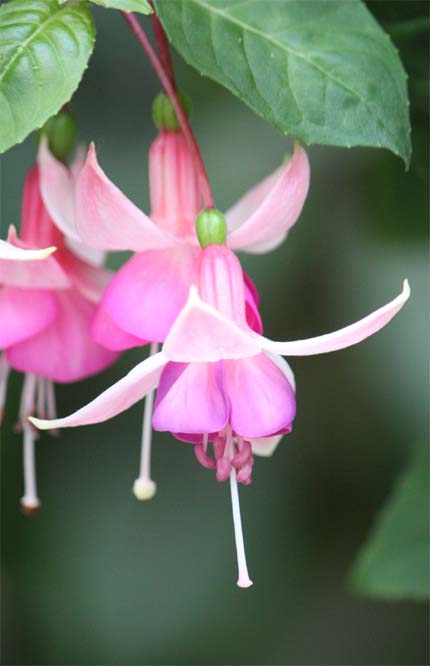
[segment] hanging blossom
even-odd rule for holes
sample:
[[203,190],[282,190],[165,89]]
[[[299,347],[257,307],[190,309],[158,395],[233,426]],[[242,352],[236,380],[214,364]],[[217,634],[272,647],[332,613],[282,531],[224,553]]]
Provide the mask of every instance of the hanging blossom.
[[[151,202],[151,212],[149,217],[135,206],[107,177],[98,163],[94,146],[90,147],[85,163],[77,180],[74,201],[70,197],[70,176],[64,173],[61,183],[52,156],[44,153],[40,159],[42,191],[46,192],[45,201],[51,214],[61,228],[70,230],[89,247],[105,250],[131,250],[136,253],[117,273],[105,291],[92,325],[92,334],[97,341],[110,349],[121,350],[151,342],[151,353],[157,353],[159,343],[164,341],[181,309],[185,304],[198,267],[200,250],[195,230],[195,220],[202,207],[198,176],[186,139],[181,131],[163,129],[151,146],[149,158],[149,175]],[[226,213],[228,228],[227,244],[231,249],[259,253],[274,249],[283,241],[300,214],[308,191],[310,171],[307,155],[299,144],[295,143],[294,152],[289,160],[249,192]],[[142,439],[140,473],[134,485],[135,496],[141,499],[151,499],[157,488],[150,475],[151,419],[154,396],[151,392],[145,404]],[[250,278],[244,273],[246,315],[248,323],[256,332],[262,332],[257,289]],[[62,204],[65,199],[69,202],[67,207]]]
[[193,443],[197,458],[204,467],[215,470],[218,481],[230,480],[233,515],[239,574],[238,585],[245,588],[251,585],[246,563],[237,486],[238,482],[248,485],[252,478],[253,452],[270,454],[283,434],[291,430],[296,411],[293,372],[281,356],[299,356],[326,353],[356,344],[378,331],[392,319],[409,297],[409,287],[406,280],[402,293],[391,302],[360,321],[336,332],[309,339],[290,342],[276,342],[264,337],[250,327],[246,317],[246,287],[240,263],[231,250],[222,243],[222,234],[216,232],[216,241],[200,251],[187,302],[176,319],[160,351],[139,364],[122,379],[75,413],[62,419],[48,420],[30,419],[37,427],[43,429],[79,426],[104,421],[125,410],[158,387],[153,417],[154,430],[171,431],[177,438]]
[[[8,242],[2,241],[0,248],[0,348],[4,352],[0,357],[0,410],[3,411],[8,376],[11,368],[24,373],[18,428],[23,430],[24,442],[24,494],[21,501],[24,510],[31,512],[39,507],[35,470],[35,431],[28,422],[28,415],[35,413],[41,417],[55,418],[55,403],[54,382],[64,383],[73,382],[101,371],[115,360],[118,354],[101,346],[90,337],[90,323],[94,315],[96,304],[112,274],[90,261],[100,262],[100,253],[88,252],[77,239],[69,238],[53,224],[41,197],[38,166],[34,165],[28,172],[23,189],[21,230],[19,237],[13,226],[9,229]],[[82,164],[78,159],[70,169],[61,164],[61,169],[68,170],[71,187]],[[49,152],[46,141],[42,141],[41,154]]]

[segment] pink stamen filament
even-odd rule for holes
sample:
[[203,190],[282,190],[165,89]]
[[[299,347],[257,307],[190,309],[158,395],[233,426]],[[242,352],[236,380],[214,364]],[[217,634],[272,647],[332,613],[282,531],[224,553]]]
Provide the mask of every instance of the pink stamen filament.
[[[132,13],[121,11],[122,16],[128,24],[141,45],[144,49],[172,104],[194,160],[196,169],[199,176],[199,181],[203,203],[205,208],[214,208],[214,203],[208,177],[198,144],[193,133],[187,117],[180,103],[174,86],[148,39],[145,33],[137,19]],[[162,30],[161,23],[159,28]],[[165,43],[167,49],[167,40]]]
[[[141,456],[140,461],[140,471],[139,476],[136,480],[133,487],[133,491],[137,499],[142,500],[147,500],[152,498],[156,492],[156,484],[151,478],[150,467],[151,469],[151,452],[152,430],[152,418],[155,390],[146,395],[144,408],[142,428]],[[159,349],[158,343],[152,343],[150,349],[150,356],[155,355]]]

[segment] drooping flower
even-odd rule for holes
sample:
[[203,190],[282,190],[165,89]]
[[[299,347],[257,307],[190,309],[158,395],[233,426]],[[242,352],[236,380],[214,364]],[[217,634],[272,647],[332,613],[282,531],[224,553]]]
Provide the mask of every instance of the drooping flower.
[[[112,363],[118,355],[95,342],[90,335],[90,324],[102,292],[111,276],[109,272],[80,258],[68,247],[69,239],[53,223],[41,198],[38,166],[33,166],[27,175],[23,190],[21,231],[19,237],[14,228],[10,227],[7,244],[3,240],[0,251],[0,349],[4,351],[0,359],[0,410],[4,406],[7,379],[11,367],[25,374],[20,410],[19,423],[24,433],[24,472],[25,490],[21,502],[24,509],[29,511],[37,509],[40,503],[37,495],[34,456],[35,431],[28,422],[28,416],[34,413],[55,418],[54,382],[73,382],[100,371]],[[83,255],[82,245],[74,240],[73,248]],[[41,150],[49,151],[44,142]]]
[[[283,433],[289,432],[295,416],[294,378],[291,370],[282,357],[325,353],[356,344],[384,327],[400,309],[409,297],[409,287],[406,280],[402,293],[391,302],[358,322],[336,332],[311,339],[292,342],[274,342],[253,331],[246,320],[244,278],[239,262],[230,249],[223,245],[210,245],[200,252],[194,280],[187,302],[172,326],[161,351],[142,362],[123,378],[87,405],[68,417],[52,420],[31,419],[41,429],[71,427],[104,421],[125,410],[158,387],[153,419],[154,429],[171,431],[176,437],[193,443],[198,460],[205,467],[216,470],[218,481],[230,480],[239,574],[238,585],[245,588],[252,584],[248,574],[244,550],[237,489],[237,481],[247,484],[251,481],[253,453],[270,454]],[[209,443],[214,451],[213,459],[208,452]]]
[[[157,343],[164,341],[175,319],[186,302],[189,290],[194,281],[200,250],[195,231],[195,220],[202,207],[198,178],[192,156],[182,131],[163,128],[150,148],[149,169],[151,210],[150,218],[137,208],[107,177],[98,164],[94,146],[90,147],[86,160],[76,184],[74,203],[65,208],[60,205],[64,198],[71,202],[69,178],[58,179],[59,169],[54,169],[55,179],[50,175],[54,165],[52,156],[42,153],[40,162],[43,198],[52,216],[63,229],[70,229],[90,247],[106,250],[131,250],[136,253],[117,273],[105,291],[92,325],[93,336],[99,342],[112,350],[121,350],[151,342],[151,354],[158,350]],[[258,253],[274,248],[282,242],[300,214],[309,188],[309,164],[305,151],[296,142],[292,158],[245,195],[226,215],[229,229],[227,243],[232,249]],[[142,441],[140,474],[133,488],[138,499],[150,499],[157,488],[150,477],[150,429],[144,425],[151,418],[153,394],[146,400]],[[261,333],[262,326],[258,308],[258,293],[251,279],[244,273],[247,322],[253,329]]]

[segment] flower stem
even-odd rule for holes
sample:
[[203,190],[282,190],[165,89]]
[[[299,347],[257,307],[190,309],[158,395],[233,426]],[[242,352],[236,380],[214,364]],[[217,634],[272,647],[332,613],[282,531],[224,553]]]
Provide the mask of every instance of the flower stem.
[[157,44],[160,59],[166,73],[174,89],[176,90],[176,85],[175,78],[171,56],[166,34],[158,18],[152,0],[151,4],[154,10],[151,16],[152,20],[154,33]]
[[[200,187],[204,208],[214,208],[213,198],[206,170],[199,147],[185,113],[180,103],[173,84],[161,61],[158,57],[149,41],[147,36],[133,13],[121,11],[123,17],[130,27],[134,34],[146,53],[172,104],[194,160],[199,179]],[[159,24],[160,29],[162,30],[161,24]]]

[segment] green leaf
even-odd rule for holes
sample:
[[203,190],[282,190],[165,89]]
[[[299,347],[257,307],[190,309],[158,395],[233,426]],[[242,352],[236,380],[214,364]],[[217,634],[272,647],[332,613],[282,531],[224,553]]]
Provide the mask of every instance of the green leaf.
[[393,599],[424,599],[429,596],[429,478],[428,446],[420,446],[412,463],[398,483],[391,499],[381,512],[368,541],[359,555],[353,571],[351,581],[354,591],[377,597]]
[[111,8],[128,12],[136,12],[148,15],[149,14],[153,13],[153,9],[147,0],[90,0],[95,4],[99,5],[106,8]]
[[409,164],[411,149],[406,75],[394,46],[360,0],[209,0],[155,0],[156,9],[170,40],[189,64],[230,90],[279,130],[309,144],[315,143],[342,146],[362,145],[388,148]]
[[0,7],[0,153],[22,140],[33,130],[40,127],[49,117],[59,111],[62,105],[69,100],[79,84],[94,46],[95,30],[91,14],[83,5],[71,4],[62,7],[54,0],[14,0]]

